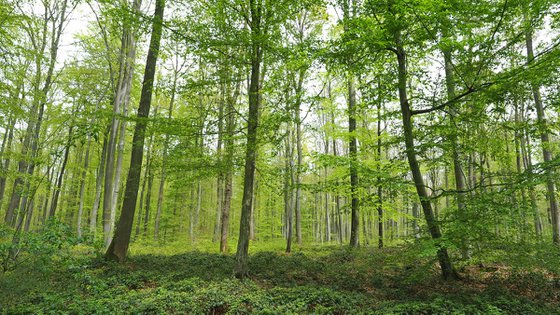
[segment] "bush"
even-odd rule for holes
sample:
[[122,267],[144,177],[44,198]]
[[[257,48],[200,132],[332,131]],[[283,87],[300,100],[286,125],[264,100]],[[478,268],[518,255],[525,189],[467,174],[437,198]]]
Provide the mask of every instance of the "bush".
[[73,237],[68,226],[56,220],[48,220],[43,229],[38,232],[23,232],[4,226],[0,226],[0,257],[4,272],[15,270],[22,264],[26,264],[41,268],[44,273],[50,268],[53,261],[58,260],[64,260],[72,257],[70,250],[73,245],[77,244],[77,239]]

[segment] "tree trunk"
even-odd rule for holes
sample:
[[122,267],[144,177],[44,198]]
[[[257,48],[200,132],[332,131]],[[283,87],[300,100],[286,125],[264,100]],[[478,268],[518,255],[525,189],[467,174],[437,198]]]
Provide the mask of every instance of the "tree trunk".
[[[164,193],[165,183],[167,175],[167,161],[169,146],[169,135],[166,133],[164,141],[164,146],[162,158],[161,175],[158,191],[158,196],[156,212],[155,234],[157,235],[159,232],[160,219],[162,214],[163,208]],[[178,76],[179,72],[182,67],[177,65],[178,68],[174,70],[174,75],[169,106],[168,110],[167,119],[170,124],[173,116],[173,112],[175,99]],[[144,233],[146,232],[148,219],[148,213],[146,216]]]
[[302,221],[301,206],[301,184],[302,162],[303,157],[302,146],[302,121],[300,113],[302,100],[303,86],[306,68],[302,67],[299,72],[298,80],[295,91],[296,95],[296,100],[294,116],[296,124],[296,150],[297,156],[296,161],[295,184],[295,206],[296,240],[299,246],[302,244],[302,226],[301,219]]
[[286,238],[287,242],[286,247],[286,254],[291,252],[293,233],[293,207],[294,201],[292,188],[293,184],[292,180],[293,178],[292,155],[293,156],[291,145],[292,145],[291,141],[292,135],[291,124],[288,124],[287,128],[287,132],[285,144],[285,157],[284,180],[284,203],[286,223]]
[[[145,178],[144,185],[147,181],[147,187],[145,191],[144,200],[144,210],[145,218],[149,218],[150,214],[151,206],[151,199],[153,183],[154,176],[152,170],[152,166],[153,160],[152,162],[153,138],[154,136],[152,132],[149,137],[146,158],[146,165]],[[158,235],[159,229],[155,229],[155,239],[158,240]],[[149,225],[147,220],[144,222],[144,226],[147,227]],[[157,114],[157,107],[153,115],[156,116]],[[140,212],[139,216],[141,217],[142,209],[140,206]],[[147,233],[147,228],[145,230]],[[159,219],[157,222],[159,223]]]
[[[533,172],[532,158],[531,157],[532,153],[530,147],[531,147],[530,140],[525,129],[521,135],[521,139],[520,144],[523,161],[524,169],[531,175]],[[534,223],[536,236],[540,239],[542,238],[542,219],[540,215],[538,206],[536,198],[535,190],[533,186],[529,186],[528,189],[531,207],[533,214]]]
[[[358,187],[359,183],[357,163],[358,164],[356,130],[356,96],[354,75],[349,68],[346,73],[348,98],[348,108],[349,154],[350,165],[349,169],[350,175],[351,211],[350,245],[352,247],[359,247],[359,227],[360,221]],[[346,21],[350,19],[354,14],[356,8],[353,0],[343,1],[344,31],[348,31],[348,24]],[[348,65],[351,63],[352,56],[349,56],[347,61]]]
[[[118,205],[121,183],[122,165],[124,154],[125,133],[126,129],[126,121],[122,119],[119,123],[119,140],[117,148],[117,156],[115,170],[115,176],[113,182],[113,193],[111,203],[110,218],[110,226],[113,227],[115,222],[116,214],[116,208]],[[122,112],[122,116],[126,118],[127,114],[128,101],[123,104]]]
[[[456,199],[458,211],[458,217],[462,226],[467,224],[465,200],[466,184],[465,185],[464,173],[461,166],[457,134],[457,127],[455,121],[455,117],[457,114],[457,109],[452,105],[450,112],[450,120],[452,127],[450,138],[453,162],[453,167],[455,183],[455,187],[457,191],[456,195]],[[449,49],[443,49],[443,52],[445,64],[444,64],[446,80],[447,97],[448,101],[454,100],[456,98],[455,91],[455,84],[451,52]],[[463,259],[468,259],[470,256],[469,246],[466,237],[462,235],[461,240],[461,250]]]
[[42,224],[45,224],[48,214],[48,207],[50,199],[50,194],[52,185],[52,181],[54,177],[55,171],[54,167],[48,166],[47,169],[46,173],[47,181],[47,185],[45,194],[45,198],[44,202],[42,206]]
[[83,169],[80,176],[79,201],[78,211],[77,226],[77,234],[78,238],[82,238],[82,222],[83,212],[85,193],[86,181],[87,173],[89,166],[91,142],[91,136],[88,136],[84,160],[84,164]]
[[236,255],[236,262],[234,272],[237,278],[245,278],[248,274],[248,257],[249,235],[250,215],[252,206],[253,186],[256,162],[257,142],[257,133],[260,102],[261,104],[260,89],[261,86],[260,81],[262,58],[263,53],[261,44],[263,32],[262,27],[262,3],[250,0],[250,13],[251,19],[250,23],[252,47],[251,48],[251,71],[249,91],[249,107],[247,129],[247,138],[245,159],[243,192],[240,223],[240,230]]
[[223,200],[224,181],[223,158],[222,147],[224,128],[224,108],[226,99],[225,92],[226,89],[222,85],[221,90],[221,100],[219,104],[218,115],[218,136],[216,148],[217,165],[218,171],[216,182],[216,220],[214,226],[214,230],[212,236],[212,242],[216,242],[219,237],[220,224]]
[[4,198],[7,176],[10,167],[10,163],[12,159],[8,156],[6,156],[6,151],[9,151],[11,153],[12,149],[13,135],[15,120],[16,119],[10,118],[9,125],[8,129],[5,135],[2,145],[2,152],[0,155],[0,163],[3,159],[2,167],[3,171],[0,175],[0,210],[2,207],[2,202]]
[[69,156],[69,152],[72,145],[72,134],[74,126],[72,122],[68,132],[68,137],[65,146],[63,159],[61,165],[56,184],[55,188],[54,188],[52,201],[49,213],[49,218],[54,218],[56,210],[58,205],[58,201],[62,187],[63,180]]
[[[540,87],[536,84],[532,82],[531,88],[537,114],[537,118],[541,141],[543,160],[545,164],[549,164],[553,160],[550,145],[549,134],[547,130],[548,126],[540,91]],[[546,185],[552,226],[552,238],[555,245],[560,246],[560,221],[558,209],[558,204],[556,198],[556,190],[554,180],[554,171],[547,165],[545,170],[547,175]],[[532,36],[533,36],[531,27],[529,26],[526,31],[526,37],[527,59],[529,64],[534,61],[533,42]]]
[[101,196],[103,184],[104,172],[105,161],[107,153],[107,149],[108,145],[107,137],[105,135],[102,150],[96,178],[95,193],[95,197],[90,217],[90,232],[94,237],[96,231],[97,223],[98,211],[101,201]]
[[[406,151],[406,154],[416,189],[424,214],[431,237],[437,241],[442,237],[441,232],[437,222],[435,219],[431,204],[425,186],[424,181],[416,155],[415,148],[413,131],[412,116],[406,89],[407,76],[406,55],[401,43],[401,36],[400,31],[396,31],[395,38],[395,42],[397,43],[396,52],[398,64],[398,83],[399,99],[401,110]],[[438,258],[444,279],[457,279],[458,275],[454,269],[445,246],[439,243],[437,253]]]
[[[142,217],[144,206],[144,200],[146,188],[147,179],[148,175],[148,169],[149,167],[147,166],[144,171],[144,175],[142,179],[142,182],[140,190],[139,210],[138,218],[136,221],[135,239],[140,235],[142,223]],[[144,237],[146,236],[148,224],[147,225],[147,220],[145,220],[144,229]],[[149,213],[148,216],[149,218]]]
[[228,99],[227,110],[226,128],[225,151],[226,152],[225,159],[225,164],[224,193],[223,205],[222,206],[220,236],[220,253],[228,253],[228,240],[229,220],[229,216],[233,191],[232,192],[233,170],[234,138],[233,140],[235,129],[235,103],[236,103],[240,88],[240,84],[237,82],[235,91],[232,97]]
[[356,98],[354,80],[349,73],[348,84],[348,104],[349,126],[349,146],[350,168],[351,203],[351,220],[350,243],[351,247],[359,247],[359,232],[360,218],[359,213],[358,180],[358,172],[357,165],[358,161],[357,152],[357,141],[355,133],[356,131]]
[[[329,195],[327,191],[325,191],[324,194],[324,198],[325,220],[326,230],[325,228],[327,242],[331,242],[331,223],[330,212]],[[329,140],[325,133],[325,155],[329,155]],[[324,176],[325,186],[326,188],[326,183],[328,179],[328,168],[326,165],[324,168]]]
[[201,180],[200,178],[197,179],[196,194],[196,206],[194,215],[192,240],[194,241],[196,239],[199,229],[199,221],[202,203],[202,198],[203,190]]
[[257,179],[255,179],[254,183],[253,198],[251,211],[250,226],[250,230],[249,237],[252,242],[256,239],[256,212],[258,208],[258,205],[259,183]]
[[[115,171],[120,174],[121,170],[118,170],[119,164],[115,168],[115,154],[117,143],[117,138],[119,131],[119,121],[121,125],[121,131],[124,132],[124,121],[119,120],[119,115],[124,115],[129,102],[133,76],[136,51],[136,45],[135,32],[130,24],[125,24],[123,30],[120,53],[118,81],[113,104],[113,115],[109,130],[109,138],[107,146],[107,152],[104,179],[103,210],[103,228],[105,245],[106,247],[110,244],[116,210],[113,205],[116,205],[115,196],[115,192],[119,184],[116,180]],[[140,12],[141,0],[133,0],[132,7],[133,12]],[[122,151],[120,151],[121,156],[116,158],[122,161]],[[121,148],[119,142],[119,150]]]
[[[378,221],[378,248],[383,248],[384,231],[383,226],[384,219],[383,216],[383,189],[381,183],[381,177],[377,177],[377,193],[378,203],[377,207]],[[382,134],[381,127],[381,97],[379,97],[379,101],[377,105],[377,150],[378,168],[378,172],[382,173],[381,172],[382,146],[382,142],[381,135]],[[378,84],[378,89],[381,89],[380,84]]]
[[[148,160],[146,165],[147,171],[147,186],[145,194],[144,214],[146,221],[144,222],[145,232],[147,232],[147,228],[150,215],[151,211],[151,199],[153,184],[154,177],[153,173],[151,169],[152,165],[152,161],[151,152],[150,153],[149,163]],[[157,219],[158,227],[154,232],[154,240],[158,240],[159,236],[159,232],[161,216]],[[149,151],[151,151],[151,144],[149,147]]]
[[154,15],[151,38],[147,57],[145,70],[135,129],[133,138],[131,160],[126,184],[125,195],[123,202],[121,214],[113,239],[105,255],[106,259],[113,260],[121,262],[125,260],[129,246],[134,216],[136,205],[142,165],[143,149],[147,124],[147,120],[150,110],[155,73],[162,32],[163,16],[164,8],[165,4],[164,0],[157,0]]
[[224,183],[225,183],[224,190],[224,200],[222,208],[221,219],[220,253],[228,253],[228,237],[229,217],[229,213],[231,204],[232,192],[232,171],[226,172]]

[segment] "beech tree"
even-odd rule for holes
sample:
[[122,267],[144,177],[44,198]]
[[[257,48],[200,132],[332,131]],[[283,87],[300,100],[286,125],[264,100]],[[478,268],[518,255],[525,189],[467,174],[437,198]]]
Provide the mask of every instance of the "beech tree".
[[[378,247],[411,246],[438,260],[444,279],[459,279],[453,263],[467,264],[494,251],[502,252],[514,245],[535,249],[559,243],[558,194],[558,40],[557,5],[549,1],[400,1],[344,1],[197,0],[166,3],[158,1],[152,18],[153,4],[139,1],[20,1],[0,1],[0,212],[4,222],[0,236],[7,239],[4,269],[10,269],[32,236],[62,225],[85,246],[104,244],[108,260],[125,261],[129,246],[207,246],[229,256],[232,242],[236,242],[234,273],[240,279],[250,274],[249,243],[266,244],[273,250],[285,250],[287,256],[315,245]],[[142,82],[136,57],[147,55]],[[128,103],[139,102],[138,112],[131,116]],[[89,19],[76,22],[74,8]]]
[[136,124],[133,139],[133,143],[131,159],[121,214],[114,236],[105,255],[107,259],[119,261],[124,261],[126,257],[129,245],[136,206],[141,171],[147,120],[150,111],[155,74],[163,28],[163,20],[165,4],[165,0],[157,0],[152,25],[150,44],[146,61],[141,97],[139,104]]

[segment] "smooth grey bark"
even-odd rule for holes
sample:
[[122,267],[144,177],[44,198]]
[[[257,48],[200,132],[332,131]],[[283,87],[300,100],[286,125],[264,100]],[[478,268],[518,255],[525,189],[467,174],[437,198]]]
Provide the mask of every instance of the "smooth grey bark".
[[[377,177],[377,193],[378,203],[377,207],[378,221],[378,248],[383,248],[384,232],[383,224],[384,220],[383,199],[383,189],[381,179],[381,177]],[[382,121],[381,112],[381,98],[379,95],[379,101],[377,105],[377,145],[378,171],[380,175],[381,173],[382,145],[382,141],[381,137],[382,133],[381,125]],[[380,83],[378,83],[378,89],[380,89]]]
[[[140,235],[142,223],[142,218],[144,206],[144,201],[146,186],[148,174],[148,168],[147,166],[144,170],[144,174],[142,178],[142,182],[140,190],[140,194],[138,219],[136,221],[135,239]],[[145,225],[144,236],[146,236],[147,227],[147,223]],[[149,218],[149,213],[148,216]]]
[[259,112],[261,101],[261,83],[260,83],[262,59],[263,56],[262,37],[264,33],[263,26],[263,3],[258,0],[249,0],[249,11],[250,19],[249,24],[251,35],[251,70],[249,90],[249,107],[247,129],[247,137],[245,157],[243,192],[240,223],[240,229],[237,247],[234,272],[237,278],[245,278],[248,274],[248,258],[249,236],[250,216],[252,207],[253,191],[253,186],[256,164],[257,140],[257,136]]
[[[110,226],[114,226],[116,214],[116,208],[118,205],[121,184],[122,166],[124,155],[125,134],[126,128],[126,120],[119,120],[119,130],[117,150],[117,156],[115,168],[115,176],[113,182],[113,193],[111,202],[110,221]],[[121,116],[123,117],[127,117],[128,109],[127,109],[129,101],[126,101],[123,105]]]
[[225,175],[224,184],[224,198],[222,207],[221,212],[221,217],[220,240],[220,253],[228,253],[228,238],[229,216],[230,208],[231,204],[232,192],[232,172],[228,171]]
[[[153,173],[150,169],[152,166],[152,158],[150,155],[150,161],[146,163],[147,173],[147,186],[145,194],[144,214],[145,218],[146,219],[150,220],[149,219],[151,211],[151,200],[152,192],[154,177]],[[158,221],[158,224],[157,235],[155,231],[154,234],[154,239],[157,240],[159,239],[160,225],[160,221]],[[149,225],[149,221],[146,221],[144,226],[145,226]],[[151,151],[150,154],[151,156]]]
[[[68,134],[66,142],[64,148],[64,154],[58,176],[53,193],[52,201],[49,213],[49,218],[54,218],[57,209],[59,197],[62,189],[62,186],[67,164],[69,157],[70,148],[72,147],[73,135],[72,137],[74,126],[73,122],[70,122],[70,126],[68,130]],[[75,111],[74,109],[71,114],[74,115]]]
[[[523,168],[529,173],[529,175],[533,174],[533,168],[531,146],[530,139],[525,129],[520,136],[520,146],[523,164]],[[535,233],[539,239],[542,238],[543,230],[543,224],[541,216],[539,212],[536,196],[535,190],[533,186],[529,186],[528,191],[530,200],[530,204],[533,212],[533,217],[535,229]]]
[[222,150],[224,129],[224,109],[226,100],[225,89],[222,83],[221,90],[221,99],[219,104],[218,113],[218,137],[216,147],[216,153],[218,172],[216,182],[216,220],[214,226],[214,230],[212,236],[212,242],[216,242],[219,237],[220,225],[222,208],[224,193],[223,194],[224,186],[223,184],[224,180],[223,159],[224,159]]
[[[455,182],[458,217],[462,225],[463,224],[467,224],[465,199],[466,189],[464,174],[461,164],[459,148],[458,142],[456,121],[455,118],[458,112],[455,107],[451,107],[449,114],[452,130],[449,139],[451,146],[453,165],[453,171]],[[445,78],[448,102],[456,98],[455,87],[455,82],[453,68],[451,51],[448,49],[443,49],[444,60]],[[470,256],[469,246],[466,236],[461,236],[461,251],[463,259],[468,259]]]
[[[351,209],[350,245],[352,247],[359,247],[359,228],[360,222],[358,189],[359,181],[357,164],[358,162],[358,154],[357,156],[358,147],[356,135],[356,96],[354,75],[351,70],[347,70],[346,76],[347,84],[347,89],[348,121],[349,141],[348,139],[349,150],[348,154],[350,162],[349,172],[350,172]],[[348,31],[348,24],[346,21],[350,19],[356,11],[354,0],[350,0],[343,3],[344,27],[344,31]],[[348,60],[348,64],[350,64],[350,60]]]
[[142,164],[146,127],[151,105],[156,67],[162,34],[163,28],[163,20],[165,0],[156,0],[152,29],[140,99],[132,145],[132,151],[121,214],[113,239],[105,255],[105,259],[112,260],[121,262],[125,260],[129,246],[137,200]]
[[33,199],[30,200],[29,205],[27,212],[27,214],[25,220],[24,228],[24,232],[29,232],[30,229],[33,216],[35,207],[35,200]]
[[284,158],[285,162],[284,169],[284,209],[286,221],[286,238],[287,242],[286,247],[286,253],[291,253],[293,234],[293,213],[294,203],[295,203],[292,189],[293,185],[294,173],[292,163],[293,154],[292,143],[292,128],[290,123],[288,123],[287,130],[287,134],[285,137],[285,147]]
[[[115,190],[118,189],[119,182],[116,181],[116,173],[120,175],[119,165],[115,166],[115,162],[119,160],[115,153],[122,148],[117,148],[117,141],[121,142],[118,138],[120,130],[124,134],[124,122],[118,116],[124,116],[129,102],[133,76],[136,52],[136,35],[134,29],[128,22],[123,28],[123,32],[121,40],[121,48],[119,54],[119,69],[117,85],[113,102],[113,114],[109,129],[109,139],[108,139],[105,164],[103,203],[103,230],[105,246],[108,247],[111,241],[116,210]],[[133,0],[132,5],[132,9],[135,13],[140,11],[141,0]],[[120,159],[122,164],[122,155]]]
[[[325,236],[328,243],[332,240],[331,231],[331,219],[330,206],[329,201],[330,197],[327,191],[325,191],[324,194],[324,199],[325,221]],[[325,148],[325,155],[329,155],[329,140],[325,132],[325,140],[324,144]],[[328,168],[326,165],[324,168],[324,176],[325,184],[328,178]]]
[[[515,209],[516,208],[522,219],[519,223],[518,227],[520,231],[520,240],[524,240],[526,232],[526,227],[525,229],[526,221],[526,213],[525,208],[528,204],[527,193],[525,187],[520,187],[522,203],[520,204],[518,203],[516,193],[512,194],[512,204],[516,205]],[[521,147],[521,134],[517,127],[514,130],[514,138],[515,160],[515,167],[518,174],[523,174],[523,159]],[[514,118],[517,125],[520,121],[519,105],[516,101],[514,104]]]
[[191,242],[193,242],[194,238],[194,225],[195,227],[194,221],[195,195],[195,184],[191,183],[190,187],[190,191],[189,214],[189,237]]
[[[144,185],[147,181],[147,187],[145,190],[144,201],[144,214],[146,219],[149,219],[151,207],[151,199],[152,191],[154,176],[152,169],[153,157],[152,158],[153,140],[154,136],[153,132],[152,132],[148,141],[146,157],[146,165],[145,178]],[[155,230],[154,238],[157,240],[158,238],[159,229]],[[139,221],[142,213],[142,204],[139,208],[140,211],[139,216]],[[157,107],[154,113],[154,117],[158,116],[157,115]],[[145,221],[145,226],[148,226],[148,221]]]
[[47,219],[48,213],[49,208],[48,207],[50,199],[50,195],[52,186],[52,180],[54,179],[55,169],[55,168],[49,165],[46,170],[47,184],[44,202],[42,206],[42,214],[41,223],[44,225]]
[[350,169],[351,202],[351,218],[350,241],[350,247],[359,247],[359,228],[360,222],[358,188],[359,182],[357,165],[358,161],[357,150],[357,141],[355,133],[356,129],[356,93],[353,79],[349,73],[348,84],[348,97],[349,135],[349,147]]
[[[162,214],[163,209],[164,191],[165,183],[167,175],[167,160],[168,156],[169,144],[170,139],[167,133],[164,140],[164,146],[162,158],[161,175],[160,181],[158,189],[158,195],[156,212],[155,225],[155,238],[157,239],[159,234],[160,226],[160,222]],[[174,106],[176,89],[178,77],[178,69],[174,73],[173,86],[172,84],[171,96],[167,116],[167,120],[170,122],[172,118]],[[146,212],[146,223],[147,225],[148,214]]]
[[[436,241],[440,240],[442,236],[439,225],[436,221],[420,168],[415,149],[413,130],[412,114],[407,93],[407,76],[408,78],[405,49],[403,48],[400,30],[396,30],[394,34],[396,46],[394,50],[397,58],[398,70],[398,89],[403,125],[406,154],[412,175],[414,183],[424,214],[425,219],[431,236]],[[438,248],[437,255],[441,269],[443,278],[447,280],[459,279],[459,277],[453,266],[446,247],[442,244],[437,244]]]
[[[301,109],[303,86],[306,69],[302,68],[299,72],[298,80],[295,89],[295,93],[296,99],[294,111],[296,128],[295,129],[296,155],[295,187],[295,212],[296,240],[299,246],[302,244],[302,228],[301,197],[301,179],[303,155],[302,140],[302,126]],[[299,31],[303,34],[303,29]]]
[[196,205],[194,217],[194,223],[193,236],[192,240],[196,239],[198,233],[199,227],[199,221],[202,203],[203,188],[202,185],[201,179],[197,179],[196,200]]
[[228,237],[229,217],[232,195],[232,172],[228,171],[225,176],[224,183],[224,200],[222,208],[221,218],[220,239],[220,253],[228,253]]
[[106,160],[108,142],[106,136],[104,136],[104,140],[97,172],[95,188],[95,197],[90,216],[89,229],[94,238],[95,235],[97,224],[98,211],[100,206],[103,183],[104,174],[105,158]]
[[85,154],[83,167],[82,171],[80,175],[79,188],[79,203],[78,207],[77,230],[77,234],[78,238],[82,238],[82,224],[84,204],[86,183],[87,172],[89,168],[90,159],[91,141],[91,135],[88,135]]
[[[339,243],[342,244],[345,239],[345,230],[343,224],[343,216],[341,211],[341,207],[340,196],[336,191],[334,194],[334,211],[336,216],[337,234]],[[335,136],[332,139],[332,151],[335,158],[338,156],[337,144]],[[329,100],[333,101],[331,82],[329,79],[327,86],[327,94]],[[333,109],[330,114],[330,121],[333,126],[335,125],[335,112]],[[338,186],[338,180],[335,186]]]
[[249,233],[249,237],[252,241],[256,240],[256,216],[257,216],[256,212],[258,208],[258,202],[259,182],[256,178],[254,182],[253,199],[251,211],[250,228]]
[[[537,114],[537,119],[541,142],[543,160],[545,164],[550,163],[553,159],[550,144],[547,119],[545,114],[539,85],[533,82],[531,84],[531,90]],[[560,246],[560,221],[558,208],[558,204],[556,198],[556,189],[554,179],[554,171],[547,167],[546,170],[547,177],[546,181],[547,197],[549,204],[549,208],[552,226],[552,240],[555,245]],[[530,25],[526,29],[525,35],[526,39],[527,61],[528,65],[532,63],[534,59],[533,42],[533,31]]]
[[225,158],[225,168],[223,205],[221,211],[220,243],[220,253],[227,253],[228,249],[229,216],[233,191],[233,175],[234,141],[235,117],[235,106],[240,90],[240,85],[238,82],[232,97],[228,99],[227,106],[226,131],[226,137],[224,142]]
[[7,177],[7,173],[10,168],[10,163],[12,159],[8,156],[10,155],[5,152],[11,153],[12,149],[12,145],[14,136],[14,130],[15,120],[11,116],[8,123],[9,126],[7,131],[5,132],[4,137],[2,144],[2,149],[0,155],[0,163],[2,163],[2,171],[0,174],[0,210],[2,207],[2,203],[4,199]]

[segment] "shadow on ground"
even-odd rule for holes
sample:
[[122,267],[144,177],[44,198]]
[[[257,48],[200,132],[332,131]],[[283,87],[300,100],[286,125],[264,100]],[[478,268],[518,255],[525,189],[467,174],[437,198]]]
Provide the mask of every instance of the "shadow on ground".
[[234,256],[195,251],[173,255],[134,255],[124,265],[108,263],[99,258],[78,255],[52,263],[49,270],[38,272],[34,266],[27,266],[0,279],[0,291],[7,292],[0,297],[1,312],[8,313],[133,314],[400,314],[550,314],[559,313],[557,306],[558,289],[545,276],[534,273],[513,273],[505,268],[471,267],[465,270],[465,281],[446,283],[439,278],[435,262],[428,259],[418,260],[404,248],[353,250],[339,247],[325,254],[316,252],[287,254],[271,252],[257,252],[249,258],[250,277],[240,280],[233,278]]

